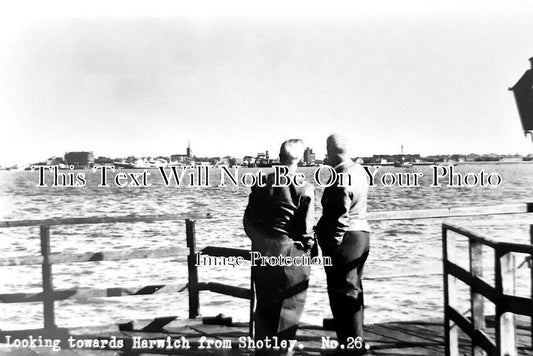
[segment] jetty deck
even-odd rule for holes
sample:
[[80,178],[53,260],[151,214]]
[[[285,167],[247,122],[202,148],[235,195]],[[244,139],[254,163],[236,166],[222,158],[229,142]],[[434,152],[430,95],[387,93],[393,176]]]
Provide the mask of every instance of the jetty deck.
[[[201,320],[176,320],[157,332],[135,331],[122,331],[116,326],[110,327],[106,330],[86,328],[72,329],[68,334],[77,339],[89,339],[108,340],[113,337],[124,342],[122,349],[63,349],[55,351],[50,348],[31,348],[9,347],[0,347],[0,355],[23,355],[87,356],[158,355],[252,355],[254,349],[239,347],[239,338],[249,336],[249,323],[235,323],[231,326],[202,324]],[[371,347],[368,355],[416,355],[433,356],[445,354],[444,324],[441,319],[431,321],[412,321],[379,323],[366,326],[366,337]],[[295,355],[330,355],[333,351],[323,347],[322,338],[335,338],[334,331],[324,329],[320,326],[305,324],[299,328],[296,339],[305,347],[296,350]],[[170,338],[174,341],[185,337],[190,343],[190,349],[158,349],[131,349],[134,337],[139,337],[145,340]],[[518,355],[532,355],[530,325],[527,318],[518,318],[517,323],[517,347]],[[202,336],[207,340],[231,341],[231,347],[207,348],[199,348]],[[460,355],[472,355],[471,344],[468,336],[459,333]],[[493,319],[487,319],[488,335],[494,336]],[[24,336],[11,332],[12,338]],[[68,333],[64,333],[60,337],[64,339]]]
[[[195,257],[197,251],[213,256],[250,258],[248,250],[216,246],[208,246],[197,249],[195,220],[209,219],[210,215],[188,214],[71,218],[36,220],[0,221],[0,228],[39,227],[41,255],[7,256],[0,257],[0,267],[34,265],[41,265],[42,292],[29,292],[0,294],[0,303],[20,303],[43,302],[43,328],[32,330],[0,330],[0,355],[96,355],[202,355],[206,354],[249,355],[254,353],[253,345],[245,343],[253,333],[255,296],[252,278],[248,289],[212,281],[200,282]],[[531,273],[531,297],[522,297],[515,294],[515,254],[525,255],[530,267],[533,256],[533,225],[530,225],[531,245],[496,241],[464,228],[444,223],[442,229],[444,304],[444,320],[431,320],[379,323],[366,326],[366,338],[371,348],[369,355],[491,355],[533,355],[532,325],[533,317],[533,269]],[[75,299],[100,298],[168,293],[174,294],[187,290],[189,319],[180,320],[175,317],[159,317],[147,323],[132,322],[108,327],[66,329],[56,324],[55,302],[71,298]],[[171,246],[165,248],[75,253],[55,253],[51,251],[51,227],[62,225],[80,225],[172,221],[185,220],[185,247]],[[82,288],[54,289],[52,265],[70,263],[87,263],[163,257],[186,257],[188,274],[187,283],[181,285],[161,284],[128,288],[120,286],[109,288]],[[407,220],[451,217],[533,213],[533,203],[522,203],[507,206],[458,208],[374,213],[370,220]],[[199,311],[201,290],[249,301],[249,322],[233,324],[225,323],[203,323]],[[335,351],[335,333],[327,327],[308,325],[302,325],[297,334],[296,355],[332,355]],[[483,280],[483,247],[493,253],[495,284],[490,284]],[[457,283],[465,283],[470,289],[470,310],[465,314],[460,311],[457,295]],[[457,237],[466,239],[469,265],[466,269],[457,264]],[[487,302],[495,305],[495,317],[486,317],[484,306]],[[50,345],[60,340],[60,349]],[[43,345],[34,344],[30,340],[44,341]],[[167,348],[162,340],[167,340],[171,345]],[[211,340],[212,348],[206,348]],[[332,341],[327,348],[328,339]]]

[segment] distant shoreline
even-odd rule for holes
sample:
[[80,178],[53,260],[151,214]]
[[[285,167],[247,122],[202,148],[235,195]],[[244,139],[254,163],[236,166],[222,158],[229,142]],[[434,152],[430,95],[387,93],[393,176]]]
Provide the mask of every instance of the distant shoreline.
[[[529,161],[482,161],[460,162],[447,163],[437,162],[436,163],[430,162],[411,162],[413,166],[457,166],[480,165],[504,165],[527,164],[533,164],[533,160]],[[395,163],[391,162],[385,163],[362,163],[363,166],[374,166],[393,167]],[[119,167],[116,169],[123,170],[121,169],[130,170],[156,169],[159,167],[149,167],[129,168],[125,168]],[[20,169],[4,168],[0,168],[0,171],[29,171],[29,168]],[[93,168],[75,168],[70,171],[83,170],[90,170]],[[237,166],[240,168],[272,168],[270,167],[257,167]],[[320,165],[313,165],[311,166],[303,166],[299,168],[307,168],[320,167]],[[408,169],[413,167],[399,167],[397,168]],[[65,168],[60,168],[60,170],[70,170]],[[220,167],[211,165],[208,167]]]

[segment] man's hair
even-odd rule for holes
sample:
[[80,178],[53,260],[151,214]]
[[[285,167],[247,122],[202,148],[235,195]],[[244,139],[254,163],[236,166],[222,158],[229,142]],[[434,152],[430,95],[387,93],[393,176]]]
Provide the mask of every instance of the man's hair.
[[348,152],[348,140],[343,136],[339,134],[335,133],[330,135],[327,139],[327,143],[328,151],[334,154],[340,155],[345,154]]
[[284,142],[283,142],[280,148],[280,162],[288,164],[297,163],[303,158],[304,149],[304,145],[303,140],[299,139],[290,139]]

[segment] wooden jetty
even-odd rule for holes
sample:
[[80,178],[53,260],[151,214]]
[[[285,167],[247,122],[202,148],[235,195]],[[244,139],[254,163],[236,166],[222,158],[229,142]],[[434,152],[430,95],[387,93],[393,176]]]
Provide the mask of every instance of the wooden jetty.
[[[210,354],[246,355],[254,353],[252,347],[240,347],[240,338],[253,337],[254,292],[252,282],[249,288],[236,287],[215,282],[200,282],[195,262],[196,244],[195,220],[209,219],[209,215],[188,214],[144,215],[12,221],[0,221],[0,228],[40,226],[41,256],[0,257],[0,266],[40,265],[42,272],[42,292],[0,294],[0,303],[43,302],[44,328],[33,330],[0,330],[0,355],[75,355]],[[367,325],[366,329],[371,355],[510,355],[533,355],[532,340],[533,299],[514,296],[514,252],[533,256],[533,227],[531,231],[532,245],[496,242],[460,227],[443,223],[443,261],[445,314],[443,320],[396,322]],[[115,251],[75,254],[56,254],[50,250],[51,226],[59,225],[174,221],[185,220],[187,246],[147,250]],[[181,320],[175,317],[159,317],[147,323],[129,323],[110,327],[65,329],[55,324],[54,302],[76,296],[99,298],[160,293],[176,293],[188,291],[189,319]],[[52,265],[64,263],[87,263],[91,262],[178,256],[187,257],[188,283],[184,285],[158,285],[142,286],[133,290],[120,287],[100,289],[94,288],[54,289]],[[250,322],[221,325],[203,322],[199,319],[200,293],[202,289],[250,301]],[[369,220],[405,220],[501,214],[520,214],[533,212],[533,204],[526,203],[501,206],[388,212],[375,212],[369,216]],[[334,351],[324,347],[324,338],[335,339],[334,332],[321,326],[302,325],[297,334],[298,346],[296,354],[309,355],[330,354]],[[496,286],[491,286],[482,280],[482,246],[493,248],[495,253]],[[471,286],[471,316],[462,316],[456,309],[456,286],[459,281]],[[470,270],[464,270],[455,264],[455,234],[462,235],[469,240]],[[209,246],[200,251],[204,254],[214,256],[240,256],[245,259],[250,258],[247,250]],[[136,340],[162,340],[173,343],[184,339],[188,340],[189,348],[167,348],[143,346],[133,347]],[[27,340],[60,340],[61,350],[54,350],[52,345],[20,347],[7,342],[6,336],[22,341]],[[496,315],[492,319],[485,316],[483,303],[485,299],[496,305]],[[74,344],[71,348],[69,338],[73,340],[97,340],[92,344]],[[208,339],[223,347],[205,348]],[[111,340],[121,344],[112,348]]]
[[[203,324],[201,320],[192,320],[175,320],[158,330],[146,331],[142,328],[129,331],[121,330],[116,326],[63,330],[52,337],[62,339],[62,345],[67,345],[69,336],[73,337],[74,342],[81,340],[122,340],[123,345],[120,349],[78,348],[62,349],[54,352],[51,347],[27,348],[0,346],[0,355],[14,355],[98,356],[149,355],[253,355],[253,349],[240,347],[239,337],[246,338],[249,334],[249,323],[235,323],[230,326]],[[380,323],[365,326],[366,337],[371,347],[368,354],[394,356],[406,355],[435,356],[444,355],[446,346],[444,334],[444,324],[442,320],[428,320],[426,321],[415,321]],[[322,341],[327,338],[335,339],[335,332],[319,326],[303,324],[299,329],[296,336],[298,343],[304,345],[303,349],[297,348],[295,354],[312,356],[331,355],[333,351]],[[165,340],[168,336],[172,341],[187,338],[190,349],[131,349],[134,343],[134,337],[138,340]],[[527,319],[519,319],[517,323],[517,355],[532,355],[530,329]],[[458,332],[458,341],[460,355],[472,355],[470,339],[466,334]],[[31,335],[43,335],[41,330],[9,333],[13,338]],[[494,319],[487,319],[487,331],[489,336],[494,336]],[[214,340],[219,340],[218,349],[213,343],[210,349],[207,345]],[[1,332],[2,339],[7,332]],[[199,348],[200,342],[205,348]]]

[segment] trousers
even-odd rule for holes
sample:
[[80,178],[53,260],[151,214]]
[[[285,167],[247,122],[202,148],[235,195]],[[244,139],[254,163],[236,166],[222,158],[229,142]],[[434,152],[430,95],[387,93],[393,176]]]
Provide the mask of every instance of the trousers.
[[[310,266],[254,266],[252,270],[256,292],[257,302],[255,316],[255,340],[263,340],[267,337],[277,336],[281,340],[290,340],[294,339],[304,307],[309,282]],[[281,255],[294,257],[301,256],[308,253],[295,247],[294,243],[279,244],[278,242],[265,240],[260,243],[254,243],[254,247],[256,247],[266,255],[271,256]],[[285,350],[279,350],[257,349],[255,355],[291,355]]]
[[364,332],[363,328],[364,318],[364,300],[362,278],[364,265],[368,257],[370,248],[369,233],[365,231],[350,231],[346,232],[340,245],[333,247],[328,251],[323,251],[324,255],[332,257],[332,266],[325,266],[325,270],[327,278],[327,287],[331,310],[333,315],[335,327],[339,343],[346,344],[349,337],[360,337],[364,339]]

